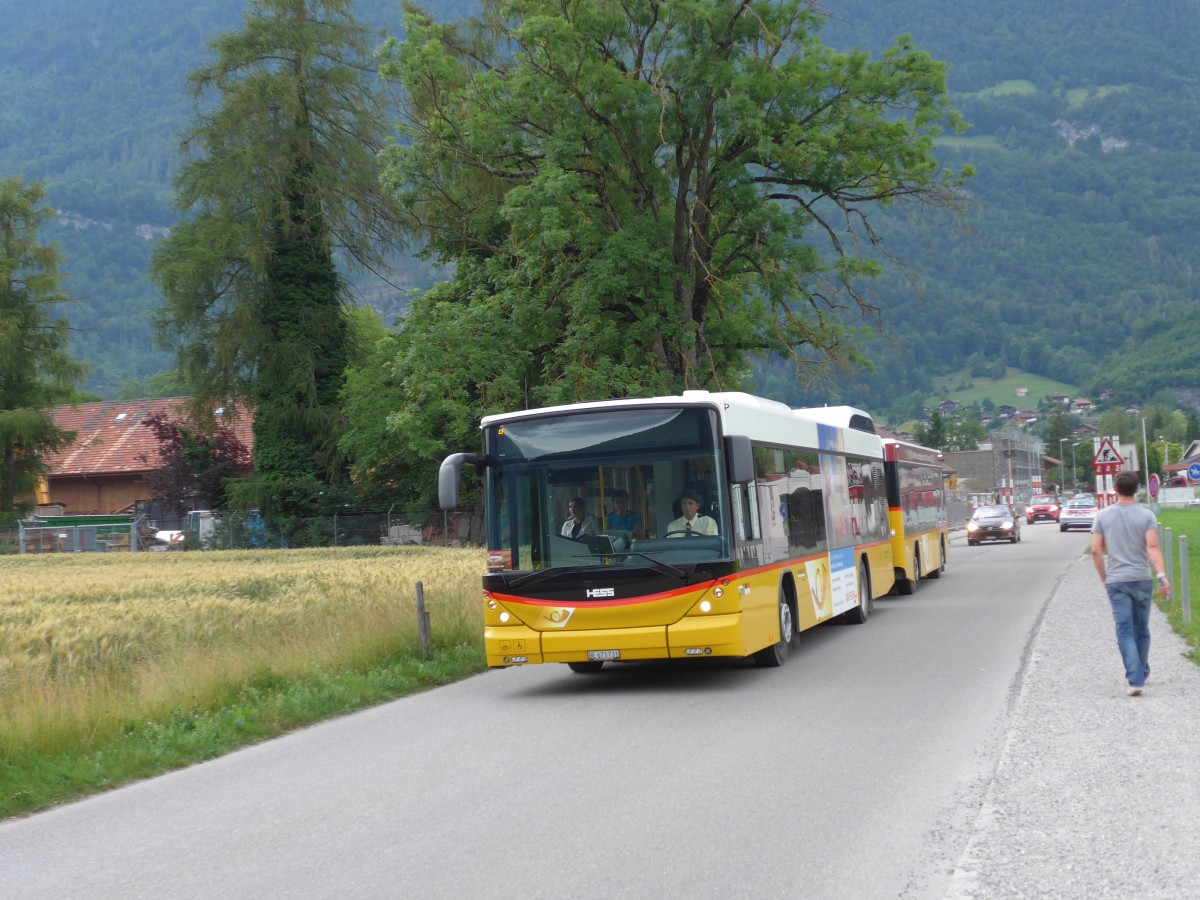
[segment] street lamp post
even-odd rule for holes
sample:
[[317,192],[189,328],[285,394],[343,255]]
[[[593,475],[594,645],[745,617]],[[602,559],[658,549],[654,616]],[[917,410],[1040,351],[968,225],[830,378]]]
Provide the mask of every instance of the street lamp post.
[[1061,476],[1061,472],[1064,462],[1062,450],[1063,450],[1063,445],[1068,438],[1062,438],[1058,440],[1060,447],[1059,453],[1060,455],[1060,478]]
[[1146,432],[1145,419],[1143,416],[1142,422],[1143,454],[1145,458],[1144,465],[1144,482],[1147,492],[1147,499],[1149,499],[1149,462],[1148,447],[1146,439]]

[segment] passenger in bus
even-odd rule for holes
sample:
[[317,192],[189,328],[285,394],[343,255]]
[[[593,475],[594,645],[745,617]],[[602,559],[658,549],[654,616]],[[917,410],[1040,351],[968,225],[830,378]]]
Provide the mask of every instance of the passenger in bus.
[[598,531],[596,519],[587,515],[585,503],[582,497],[576,496],[569,501],[568,508],[570,516],[562,526],[561,535],[574,540],[582,540],[585,535],[595,535]]
[[679,503],[682,515],[669,523],[666,534],[667,538],[685,537],[691,534],[714,536],[718,534],[717,523],[713,518],[703,515],[698,515],[701,499],[695,491],[686,491],[680,496]]
[[630,499],[627,491],[621,490],[612,492],[614,511],[605,517],[605,530],[625,532],[635,536],[641,525],[641,517],[630,509]]

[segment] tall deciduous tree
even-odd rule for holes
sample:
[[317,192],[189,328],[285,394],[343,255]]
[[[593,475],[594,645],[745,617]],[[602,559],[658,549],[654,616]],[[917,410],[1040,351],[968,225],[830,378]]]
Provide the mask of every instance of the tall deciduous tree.
[[407,213],[406,225],[425,240],[432,256],[454,264],[454,278],[415,301],[406,319],[395,369],[405,395],[396,423],[415,453],[489,409],[706,387],[739,388],[755,355],[789,355],[804,379],[833,364],[856,364],[861,331],[879,320],[863,289],[885,256],[870,217],[872,208],[906,201],[922,208],[952,208],[962,175],[941,169],[932,150],[935,134],[961,123],[945,99],[945,67],[901,38],[880,58],[832,51],[816,37],[823,19],[808,1],[657,0],[484,3],[478,19],[441,25],[415,6],[407,6],[406,37],[383,67],[405,92],[400,139],[388,151],[388,178]]
[[374,266],[395,234],[388,196],[381,192],[377,154],[388,132],[377,90],[369,33],[354,21],[349,0],[253,0],[241,31],[214,40],[215,61],[192,75],[191,88],[198,105],[197,119],[182,143],[188,156],[178,179],[180,208],[191,215],[156,251],[152,269],[169,302],[159,321],[160,336],[176,350],[197,404],[197,421],[211,421],[211,408],[243,399],[254,411],[256,489],[250,498],[268,515],[293,516],[315,512],[345,482],[346,470],[336,443],[342,428],[337,402],[349,356],[344,304],[346,286],[334,259]]
[[32,492],[44,470],[43,455],[68,443],[74,435],[55,426],[48,408],[75,398],[75,390],[84,368],[67,353],[68,336],[66,319],[53,317],[54,305],[66,299],[59,288],[58,253],[54,246],[40,243],[39,230],[55,214],[51,208],[42,206],[43,192],[37,183],[26,185],[19,178],[0,179],[0,522],[9,521],[33,507]]

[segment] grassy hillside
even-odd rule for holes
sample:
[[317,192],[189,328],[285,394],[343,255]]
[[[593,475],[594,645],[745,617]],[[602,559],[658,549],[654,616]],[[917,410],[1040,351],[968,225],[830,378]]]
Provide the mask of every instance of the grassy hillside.
[[[934,393],[927,404],[931,407],[945,400],[953,400],[963,404],[971,404],[991,400],[996,406],[1005,405],[1035,407],[1049,395],[1065,393],[1074,397],[1079,396],[1080,389],[1076,386],[1009,367],[1004,378],[972,377],[967,369],[934,378]],[[1027,389],[1027,394],[1023,397],[1017,396],[1018,389]]]

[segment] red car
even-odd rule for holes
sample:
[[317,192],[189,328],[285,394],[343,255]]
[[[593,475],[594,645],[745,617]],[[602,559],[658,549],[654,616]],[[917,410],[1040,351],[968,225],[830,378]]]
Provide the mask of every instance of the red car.
[[1038,521],[1044,520],[1059,523],[1060,513],[1060,506],[1056,495],[1033,495],[1025,508],[1026,523],[1031,525]]

